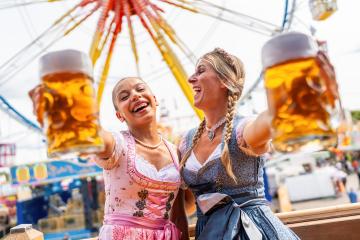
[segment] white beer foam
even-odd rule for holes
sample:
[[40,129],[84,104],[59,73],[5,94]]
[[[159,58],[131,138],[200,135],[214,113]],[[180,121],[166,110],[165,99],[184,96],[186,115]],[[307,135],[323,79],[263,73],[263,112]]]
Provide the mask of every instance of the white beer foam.
[[56,51],[50,52],[42,56],[39,61],[40,77],[42,77],[46,75],[51,74],[62,72],[80,72],[86,74],[91,77],[93,77],[92,63],[88,55],[82,52],[77,50],[68,49],[66,50]]
[[317,54],[318,50],[318,45],[316,41],[312,37],[300,32],[289,32],[287,33],[279,34],[265,43],[262,49],[262,61],[263,69],[273,66],[280,63],[285,62],[292,59],[299,59],[304,58],[313,57]]

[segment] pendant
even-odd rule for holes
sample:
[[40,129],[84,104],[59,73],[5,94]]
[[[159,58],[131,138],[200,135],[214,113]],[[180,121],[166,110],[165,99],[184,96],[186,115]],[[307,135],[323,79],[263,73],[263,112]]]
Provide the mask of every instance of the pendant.
[[210,141],[212,141],[213,140],[215,136],[215,132],[213,131],[208,131],[207,134]]

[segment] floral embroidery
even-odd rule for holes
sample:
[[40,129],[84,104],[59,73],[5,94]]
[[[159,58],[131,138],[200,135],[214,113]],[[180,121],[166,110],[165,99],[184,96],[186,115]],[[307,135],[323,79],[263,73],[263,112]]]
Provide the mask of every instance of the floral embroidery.
[[173,200],[174,198],[174,192],[171,192],[169,195],[169,199],[168,200],[169,202]]
[[171,210],[172,204],[171,206],[171,202],[174,198],[175,197],[174,192],[170,192],[169,195],[169,196],[166,203],[166,209],[165,207],[166,212],[164,214],[164,219],[168,219],[169,217],[169,213],[167,213]]
[[148,192],[145,188],[144,190],[142,190],[139,192],[138,193],[139,198],[143,200],[147,198],[148,194]]
[[140,200],[136,202],[136,207],[141,210],[143,210],[144,209],[146,205],[146,201],[144,200]]
[[166,211],[169,211],[171,208],[171,204],[172,203],[168,202],[166,204]]
[[148,197],[149,193],[148,190],[144,189],[138,192],[138,197],[139,195],[140,200],[135,203],[136,206],[139,210],[134,213],[133,216],[141,217],[145,215],[144,214],[142,210],[144,210],[146,205],[146,200],[144,200]]
[[144,215],[143,211],[137,211],[132,215],[138,217],[143,217]]
[[215,187],[216,191],[221,192],[223,189],[224,183],[221,177],[218,177],[215,181]]

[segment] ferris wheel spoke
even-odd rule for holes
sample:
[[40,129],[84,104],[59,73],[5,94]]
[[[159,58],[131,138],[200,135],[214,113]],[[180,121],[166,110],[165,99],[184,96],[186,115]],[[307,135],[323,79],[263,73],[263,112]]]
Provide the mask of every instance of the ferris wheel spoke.
[[20,71],[37,57],[39,56],[51,46],[60,39],[69,33],[90,16],[97,9],[95,8],[85,11],[82,6],[77,5],[71,9],[58,19],[47,29],[36,38],[3,64],[0,67],[0,80],[1,78],[0,86],[4,84],[10,80],[14,75]]
[[[142,7],[139,11],[142,11],[149,21],[154,29],[161,29],[172,42],[179,47],[179,48],[192,63],[196,63],[196,58],[194,55],[184,43],[177,35],[175,31],[167,22],[162,16],[161,14],[162,10],[158,7],[152,4],[147,0],[140,0],[139,2]],[[147,5],[151,7],[149,8],[143,7]]]
[[201,119],[203,115],[202,112],[197,109],[191,104],[193,100],[193,95],[192,90],[187,81],[188,77],[182,65],[170,46],[166,41],[164,37],[160,32],[157,38],[153,39],[160,52],[173,75],[177,81],[182,91],[195,112],[198,116]]
[[168,24],[164,17],[161,14],[158,9],[154,8],[153,9],[154,11],[158,20],[159,25],[172,42],[179,47],[179,48],[192,63],[195,64],[196,60],[196,56],[193,53],[179,37],[176,33],[174,29],[172,28],[170,24]]
[[2,0],[0,3],[0,10],[5,9],[15,8],[19,7],[32,5],[46,3],[51,3],[55,2],[68,1],[66,0],[26,0],[21,1],[7,0]]
[[194,1],[182,0],[165,0],[169,2],[175,3],[182,6],[187,6],[191,9],[190,11],[211,17],[234,25],[240,27],[265,35],[272,35],[277,32],[280,32],[281,27],[266,21],[256,18],[250,16],[215,4],[207,1],[199,0]]
[[131,15],[130,8],[129,4],[127,0],[122,0],[122,1],[124,5],[124,12],[126,19],[127,22],[130,39],[131,46],[133,55],[135,60],[137,75],[140,76],[139,61],[139,57],[137,49],[135,36],[133,27],[131,19]]
[[130,0],[133,6],[135,11],[144,27],[146,29],[153,40],[169,69],[177,81],[180,87],[188,101],[197,115],[202,119],[203,113],[197,109],[193,107],[192,103],[193,99],[192,94],[192,90],[190,86],[187,81],[188,77],[182,65],[177,57],[171,48],[161,30],[161,28],[157,21],[156,17],[147,10],[145,6],[144,1],[140,1]]
[[108,40],[109,42],[110,40],[108,49],[105,54],[106,56],[104,65],[100,76],[100,80],[98,84],[97,99],[99,105],[101,102],[102,96],[107,78],[109,73],[110,66],[113,52],[118,35],[119,34],[121,30],[122,22],[123,12],[121,8],[121,4],[119,1],[114,3],[113,8],[114,6],[114,17],[113,17],[109,27],[107,30],[109,32],[105,35],[110,36],[110,38],[106,37],[106,42],[105,40],[104,45]]
[[[187,81],[188,77],[180,61],[175,54],[168,43],[164,35],[161,30],[161,28],[158,24],[154,19],[149,19],[152,28],[155,34],[153,40],[155,44],[160,52],[169,69],[177,81],[180,87],[188,101],[192,103],[193,99],[192,90],[190,86]],[[193,108],[197,115],[201,118],[203,113],[197,109],[193,107]]]
[[160,1],[168,4],[191,12],[196,13],[198,12],[196,8],[190,5],[185,4],[187,3],[179,2],[180,3],[173,1],[175,0],[160,0]]
[[133,6],[134,10],[136,14],[139,18],[141,23],[143,26],[147,31],[151,37],[151,38],[155,38],[154,33],[149,24],[146,18],[144,18],[143,13],[144,7],[140,6],[137,0],[130,0],[130,1]]
[[[92,60],[93,65],[95,65],[103,50],[111,31],[108,29],[110,29],[113,22],[113,19],[110,18],[109,15],[112,5],[112,1],[108,1],[105,3],[103,3],[102,10],[101,14],[97,23],[97,26],[95,31],[90,49],[90,56]],[[106,32],[105,36],[104,32]]]

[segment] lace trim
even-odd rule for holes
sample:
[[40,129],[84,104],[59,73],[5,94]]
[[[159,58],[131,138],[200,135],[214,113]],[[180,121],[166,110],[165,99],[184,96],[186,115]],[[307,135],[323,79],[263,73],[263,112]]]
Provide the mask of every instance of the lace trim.
[[[127,147],[128,154],[127,155],[127,170],[129,175],[132,180],[141,186],[145,188],[159,189],[169,191],[176,191],[180,185],[180,181],[176,182],[165,182],[154,180],[143,175],[139,172],[137,170],[135,166],[135,159],[136,155],[135,148],[135,144],[134,140],[131,135],[128,131],[124,132],[123,133]],[[167,146],[171,154],[173,161],[177,167],[178,169],[178,167],[175,160],[174,162],[174,156],[171,150],[168,145]],[[167,144],[166,142],[164,143]]]

